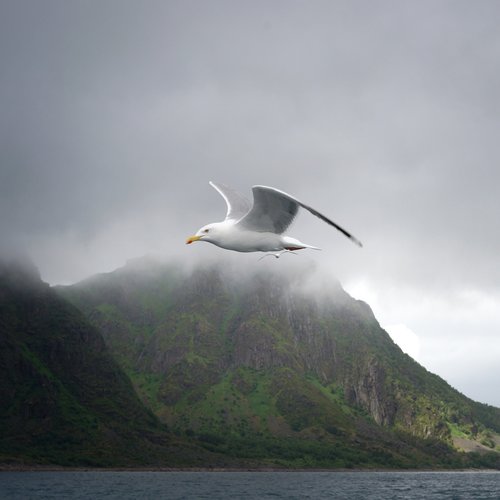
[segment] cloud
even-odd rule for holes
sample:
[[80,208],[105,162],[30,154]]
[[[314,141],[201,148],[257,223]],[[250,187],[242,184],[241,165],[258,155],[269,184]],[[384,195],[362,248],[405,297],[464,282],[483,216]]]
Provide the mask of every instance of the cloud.
[[390,290],[410,290],[413,297],[437,297],[445,303],[442,322],[453,321],[458,294],[468,290],[497,297],[500,280],[498,257],[499,169],[498,121],[500,97],[500,35],[497,28],[500,6],[494,2],[428,1],[414,3],[345,1],[277,2],[183,1],[138,3],[133,1],[65,2],[3,2],[0,17],[0,56],[3,64],[0,79],[0,232],[2,245],[20,247],[30,253],[48,282],[67,282],[121,265],[128,258],[150,252],[190,259],[205,257],[206,247],[187,253],[182,246],[185,236],[202,225],[223,218],[225,206],[208,185],[209,180],[224,182],[249,195],[252,184],[267,184],[289,192],[347,228],[365,244],[361,251],[309,214],[301,214],[289,234],[324,249],[311,257],[345,284],[363,281],[383,296],[386,324],[404,324],[424,340],[435,316],[414,324],[419,308],[409,309],[409,299]]
[[409,355],[418,362],[420,358],[420,338],[410,329],[406,325],[399,323],[400,324],[386,325],[382,326],[389,334],[395,343],[398,344],[402,351]]

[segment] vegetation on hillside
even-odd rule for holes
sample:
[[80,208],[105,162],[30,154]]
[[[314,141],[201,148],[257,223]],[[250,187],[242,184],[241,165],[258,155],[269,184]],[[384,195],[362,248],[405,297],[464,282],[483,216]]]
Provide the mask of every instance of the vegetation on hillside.
[[[446,467],[479,466],[498,467],[500,454],[496,453],[500,415],[498,409],[471,401],[403,353],[380,327],[367,305],[348,296],[337,283],[330,284],[322,293],[304,292],[308,287],[307,276],[296,272],[292,278],[278,273],[259,272],[250,277],[235,276],[227,267],[207,266],[185,274],[176,266],[144,261],[139,261],[113,273],[97,276],[73,286],[59,289],[59,293],[74,303],[103,334],[112,353],[129,376],[142,400],[177,435],[200,442],[205,449],[234,457],[290,466],[357,467]],[[457,433],[461,433],[474,443],[482,443],[481,453],[463,454],[455,450]]]
[[36,271],[25,264],[14,262],[0,262],[0,463],[51,464],[88,466],[133,465],[202,465],[207,460],[218,460],[201,448],[184,442],[167,432],[167,428],[138,398],[129,379],[111,355],[101,335],[74,306],[65,301],[41,281]]

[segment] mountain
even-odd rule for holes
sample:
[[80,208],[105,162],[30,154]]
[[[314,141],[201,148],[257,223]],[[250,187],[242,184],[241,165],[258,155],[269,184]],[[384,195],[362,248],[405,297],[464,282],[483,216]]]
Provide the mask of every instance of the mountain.
[[218,460],[204,450],[191,444],[186,444],[170,434],[166,428],[138,398],[129,379],[111,355],[99,331],[74,307],[41,280],[37,270],[30,263],[11,260],[0,260],[0,463],[10,463],[114,466],[137,465],[169,465],[202,464],[209,460]]
[[[328,281],[317,272],[266,263],[242,272],[227,263],[201,266],[188,273],[175,263],[164,263],[150,259],[138,259],[111,273],[98,275],[70,287],[58,287],[58,293],[78,307],[102,334],[115,359],[130,377],[143,402],[178,435],[199,441],[205,449],[230,456],[289,466],[344,467],[499,467],[500,410],[468,399],[403,353],[378,323],[368,305],[349,296],[336,281]],[[314,283],[326,280],[320,288]]]

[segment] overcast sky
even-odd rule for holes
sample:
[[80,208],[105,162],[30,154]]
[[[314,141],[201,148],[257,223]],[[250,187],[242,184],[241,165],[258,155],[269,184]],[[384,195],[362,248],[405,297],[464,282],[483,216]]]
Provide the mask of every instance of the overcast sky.
[[[130,258],[150,253],[179,257],[189,262],[227,253],[208,244],[184,245],[185,238],[204,224],[224,218],[225,204],[207,181],[225,182],[251,197],[251,185],[265,183],[290,193],[342,224],[365,244],[362,250],[309,213],[302,213],[288,234],[324,249],[281,258],[315,261],[321,273],[335,274],[353,296],[368,301],[380,322],[402,346],[424,366],[473,399],[500,406],[500,265],[500,164],[500,1],[304,1],[210,1],[2,0],[0,7],[0,236],[3,246],[27,250],[48,283],[71,283],[98,272],[114,270]],[[234,255],[246,266],[258,266],[257,255]]]

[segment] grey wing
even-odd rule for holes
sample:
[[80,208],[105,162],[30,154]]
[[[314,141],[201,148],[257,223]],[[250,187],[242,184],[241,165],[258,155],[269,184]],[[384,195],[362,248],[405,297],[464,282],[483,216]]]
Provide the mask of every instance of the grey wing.
[[209,184],[222,196],[226,203],[227,207],[226,220],[231,219],[237,220],[240,219],[248,213],[251,207],[250,201],[242,195],[233,189],[223,184],[217,183],[210,181]]
[[253,186],[254,204],[250,212],[238,222],[238,225],[256,231],[271,231],[279,234],[285,231],[292,222],[296,215],[299,207],[303,208],[330,225],[334,227],[356,244],[361,247],[362,243],[350,233],[340,226],[316,210],[284,192],[270,187],[262,186]]
[[271,232],[279,234],[283,233],[290,225],[298,212],[299,204],[294,198],[276,189],[264,186],[255,186],[252,188],[254,200],[253,206],[246,216],[239,221],[238,225],[246,229],[261,232]]

